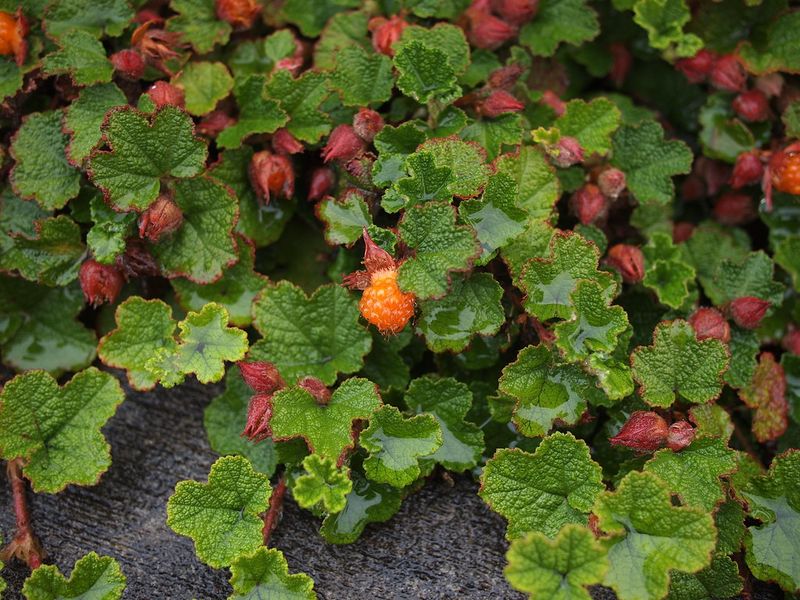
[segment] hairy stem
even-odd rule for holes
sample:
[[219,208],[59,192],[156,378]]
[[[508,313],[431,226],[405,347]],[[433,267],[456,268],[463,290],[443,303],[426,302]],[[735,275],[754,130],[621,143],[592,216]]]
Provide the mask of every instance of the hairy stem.
[[22,474],[22,464],[21,459],[15,459],[7,462],[7,474],[12,492],[13,506],[15,514],[17,531],[15,536],[8,546],[0,554],[0,558],[7,560],[13,556],[25,562],[30,569],[37,569],[42,563],[43,551],[39,542],[33,532],[26,494],[26,484]]
[[286,475],[284,472],[281,476],[271,496],[269,508],[264,517],[263,537],[265,546],[267,546],[272,532],[276,527],[282,511],[283,500],[287,489],[286,480]]

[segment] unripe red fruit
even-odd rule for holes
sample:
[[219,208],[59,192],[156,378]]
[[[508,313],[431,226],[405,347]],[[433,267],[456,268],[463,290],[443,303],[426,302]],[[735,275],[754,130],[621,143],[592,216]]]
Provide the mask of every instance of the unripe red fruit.
[[388,20],[382,17],[375,17],[370,20],[368,24],[368,29],[372,34],[372,44],[375,51],[390,57],[394,55],[393,45],[400,39],[405,28],[408,27],[408,23],[398,15],[394,15]]
[[716,220],[723,225],[736,226],[745,224],[751,222],[757,218],[757,212],[752,198],[746,194],[729,192],[722,195],[717,201],[713,209],[713,213]]
[[630,416],[617,435],[609,439],[611,445],[622,445],[641,452],[653,452],[663,446],[666,441],[669,431],[669,427],[663,417],[652,411],[635,411]]
[[185,101],[184,90],[165,81],[157,81],[151,87],[147,93],[154,103],[156,107],[162,107],[168,105],[175,106],[180,108],[184,107]]
[[558,141],[551,154],[556,165],[562,168],[565,168],[582,162],[584,158],[584,151],[577,139],[568,136],[564,136]]
[[607,201],[605,197],[601,192],[598,186],[591,184],[585,184],[574,193],[571,199],[571,204],[574,212],[582,224],[589,225],[607,214]]
[[272,146],[276,153],[289,155],[304,152],[304,147],[286,128],[279,128],[273,135],[271,141]]
[[800,152],[788,152],[782,151],[775,155],[771,162],[771,167],[772,183],[777,190],[794,195],[800,195]]
[[741,153],[737,157],[730,182],[731,186],[736,189],[760,182],[764,171],[764,167],[758,155],[755,151]]
[[335,176],[332,170],[327,167],[319,167],[312,172],[308,195],[308,200],[312,201],[320,199],[329,193],[335,182]]
[[735,112],[744,120],[753,122],[762,121],[768,118],[769,114],[769,106],[767,97],[760,90],[754,89],[739,94],[733,101],[732,106]]
[[728,55],[720,58],[715,62],[711,71],[711,82],[713,86],[724,91],[739,92],[744,90],[747,78],[746,72],[734,55]]
[[467,36],[471,44],[478,48],[491,50],[495,50],[517,35],[517,28],[497,17],[481,10],[468,9],[467,14],[469,21],[469,25]]
[[619,271],[622,277],[625,282],[631,284],[639,282],[643,279],[645,274],[644,265],[644,257],[640,248],[636,246],[625,244],[616,244],[609,249],[608,253],[607,262],[612,266]]
[[362,138],[357,135],[354,129],[351,125],[343,124],[336,127],[331,133],[327,143],[322,152],[323,161],[327,163],[333,160],[338,160],[345,163],[356,157],[361,155],[366,149],[366,144]]
[[372,143],[373,139],[381,130],[385,124],[382,116],[377,112],[371,109],[363,108],[353,117],[353,128],[356,134],[367,143]]
[[110,59],[115,70],[121,75],[132,80],[138,80],[143,76],[145,68],[145,64],[144,60],[136,50],[130,49],[125,49],[111,55]]
[[515,84],[524,71],[523,67],[517,63],[500,68],[492,72],[488,79],[488,86],[493,89],[503,89],[507,91],[511,89]]
[[254,23],[256,18],[260,13],[262,9],[261,5],[254,0],[215,0],[216,14],[218,18],[228,23],[237,29],[249,29]]
[[745,296],[733,300],[729,305],[728,310],[732,318],[737,325],[746,329],[757,329],[770,306],[770,302],[751,296]]
[[285,384],[277,369],[272,363],[264,361],[256,361],[246,362],[242,361],[237,363],[244,380],[253,391],[260,393],[270,394],[284,387]]
[[509,93],[503,90],[495,90],[485,99],[479,103],[476,107],[477,112],[484,117],[493,118],[505,113],[514,112],[518,112],[524,109],[525,105]]
[[686,421],[678,421],[669,425],[669,430],[667,436],[667,446],[675,452],[682,450],[691,444],[695,437],[696,433],[695,429]]
[[538,9],[538,0],[492,0],[491,4],[492,8],[497,14],[508,22],[518,26],[522,25],[530,20],[535,16]]
[[716,60],[716,55],[706,49],[700,49],[695,56],[678,60],[675,64],[675,68],[683,74],[692,83],[699,83],[705,80],[710,73]]
[[598,177],[598,185],[602,193],[609,198],[616,199],[625,190],[627,183],[625,173],[618,169],[614,168],[608,168],[601,172]]
[[254,189],[261,200],[268,203],[273,195],[289,198],[294,195],[294,171],[290,160],[285,156],[274,154],[268,151],[262,151],[253,155],[249,167],[249,177]]
[[246,424],[242,435],[254,442],[259,442],[272,436],[272,432],[269,425],[269,421],[272,415],[272,393],[257,393],[250,398],[248,408]]
[[116,267],[102,264],[93,259],[87,259],[81,266],[79,273],[80,284],[86,300],[94,307],[107,302],[111,303],[118,297],[125,279]]
[[730,327],[728,322],[720,312],[713,308],[701,307],[696,310],[688,319],[689,323],[695,331],[698,340],[715,339],[727,344],[730,340]]
[[181,225],[183,221],[183,215],[181,210],[177,204],[166,196],[161,195],[141,214],[139,221],[139,236],[152,242],[156,242],[164,236],[176,231]]
[[694,232],[695,228],[695,225],[689,222],[676,222],[673,226],[673,242],[677,244],[678,243],[684,242],[690,238]]
[[320,405],[327,405],[331,397],[331,393],[324,383],[318,379],[310,376],[306,376],[298,380],[297,385],[310,393]]

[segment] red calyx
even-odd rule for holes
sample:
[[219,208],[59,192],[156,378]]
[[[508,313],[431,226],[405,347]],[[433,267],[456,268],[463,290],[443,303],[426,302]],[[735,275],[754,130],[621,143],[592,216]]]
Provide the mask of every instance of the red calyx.
[[310,393],[316,400],[319,404],[324,405],[328,404],[331,396],[330,390],[326,387],[324,383],[318,379],[313,377],[307,376],[298,380],[297,385]]
[[641,452],[653,452],[663,446],[666,442],[669,431],[669,427],[663,417],[652,411],[635,411],[630,416],[617,435],[609,439],[611,445],[622,445]]
[[744,120],[753,122],[762,121],[768,118],[769,114],[769,104],[766,95],[761,91],[757,89],[753,89],[739,94],[733,101],[732,106],[735,112]]
[[467,36],[471,44],[478,48],[493,50],[498,48],[517,35],[517,28],[503,20],[489,13],[487,9],[474,3],[472,7],[465,12],[469,23]]
[[695,56],[678,60],[675,64],[675,68],[683,74],[692,83],[699,83],[705,80],[710,73],[717,59],[716,54],[704,49],[700,49]]
[[128,79],[137,80],[143,76],[145,68],[145,63],[143,58],[136,50],[130,49],[125,49],[111,55],[110,59],[115,70],[122,76]]
[[667,446],[675,452],[682,450],[691,444],[695,437],[696,431],[691,424],[683,420],[670,424],[667,436]]
[[294,186],[295,180],[294,171],[290,160],[285,156],[274,154],[268,151],[260,151],[253,155],[248,169],[250,180],[258,196],[263,202],[268,203],[273,195],[289,198],[294,194]]
[[260,4],[254,0],[216,0],[216,14],[218,18],[228,23],[237,29],[249,29],[254,23],[257,17],[261,12],[262,8]]
[[672,236],[675,244],[687,241],[692,235],[695,229],[695,224],[688,222],[676,222],[673,226],[673,232]]
[[589,183],[578,189],[571,197],[571,205],[574,212],[582,224],[588,225],[596,221],[607,214],[607,200],[597,185]]
[[787,352],[800,356],[800,330],[793,327],[783,336],[782,345]]
[[598,175],[597,183],[600,190],[604,195],[615,200],[625,190],[627,183],[625,173],[618,169],[614,168],[607,168]]
[[372,45],[376,52],[392,57],[394,54],[393,46],[401,37],[404,30],[409,24],[399,15],[395,15],[388,19],[381,17],[375,17],[370,20],[368,24],[368,29],[372,34]]
[[724,316],[717,310],[713,308],[700,307],[689,317],[688,321],[695,331],[698,340],[715,339],[727,344],[730,340],[730,326]]
[[167,74],[172,75],[170,69],[166,67],[165,62],[171,59],[178,58],[179,54],[178,50],[182,50],[186,46],[181,40],[181,35],[176,32],[170,32],[154,27],[161,22],[161,18],[145,21],[131,34],[131,43],[136,48],[147,63]]
[[764,171],[764,167],[757,151],[752,151],[738,154],[730,181],[731,186],[736,189],[749,185],[757,184],[762,178]]
[[86,300],[94,307],[107,302],[111,303],[118,297],[125,279],[116,267],[102,264],[93,259],[87,259],[81,266],[79,273],[80,284]]
[[550,107],[554,112],[557,117],[563,115],[566,109],[566,103],[554,92],[550,90],[545,90],[542,95],[540,102]]
[[273,135],[271,141],[272,146],[276,153],[288,155],[300,153],[304,152],[304,147],[301,142],[296,139],[286,128],[279,128]]
[[503,90],[495,90],[486,98],[477,104],[476,109],[479,114],[485,117],[493,118],[505,113],[522,111],[526,106],[509,93]]
[[366,267],[366,271],[356,271],[343,277],[343,283],[348,287],[352,289],[365,290],[370,284],[372,274],[381,271],[385,271],[396,270],[398,263],[390,254],[375,243],[371,238],[366,228],[364,228],[362,233],[365,246],[364,257],[362,263]]
[[335,160],[346,163],[364,153],[366,149],[366,144],[364,140],[358,136],[354,129],[351,125],[343,124],[336,127],[331,133],[327,143],[322,152],[323,159],[325,163]]
[[160,195],[141,215],[139,221],[139,236],[152,242],[156,242],[164,236],[176,231],[181,225],[183,221],[183,215],[181,210],[176,203],[164,195]]
[[269,423],[272,413],[272,393],[257,393],[251,397],[249,403],[246,424],[242,436],[247,438],[254,442],[259,442],[272,436],[272,432]]
[[569,136],[563,136],[558,142],[552,150],[550,154],[557,166],[564,168],[583,162],[584,157],[584,151],[577,139]]
[[538,0],[492,0],[491,5],[493,10],[501,17],[513,25],[520,26],[531,20],[536,14],[538,10]]
[[609,249],[607,259],[608,264],[618,270],[625,282],[631,284],[639,282],[643,279],[645,274],[644,267],[644,255],[639,247],[627,244],[616,244]]
[[318,167],[312,173],[307,200],[312,201],[318,200],[327,195],[332,188],[335,182],[335,176],[332,169],[325,167]]
[[714,63],[710,76],[710,80],[713,86],[724,91],[737,92],[744,91],[747,78],[747,73],[734,55],[727,55],[720,58]]
[[751,296],[744,296],[731,301],[728,307],[728,311],[731,317],[737,325],[746,329],[757,329],[770,306],[770,302]]
[[633,58],[627,47],[623,43],[615,42],[608,47],[612,57],[612,66],[609,76],[611,80],[617,87],[621,87],[628,75],[633,63]]
[[148,95],[157,107],[162,107],[168,105],[176,106],[183,109],[185,102],[184,90],[165,81],[156,81],[147,92]]
[[197,125],[197,131],[202,134],[212,138],[217,136],[224,129],[235,124],[236,120],[223,110],[214,110],[203,118]]
[[372,143],[374,138],[381,130],[385,124],[383,117],[377,112],[371,109],[363,108],[353,117],[353,128],[356,134],[363,140],[368,143]]
[[757,218],[757,212],[752,198],[747,194],[732,192],[727,192],[718,199],[713,209],[713,213],[716,220],[723,225],[737,226],[751,222]]
[[524,71],[524,67],[514,62],[513,64],[500,68],[492,72],[488,79],[488,86],[493,89],[503,89],[507,91],[511,89],[516,83]]
[[267,394],[271,394],[280,389],[285,388],[285,383],[277,369],[272,363],[264,361],[256,361],[248,362],[240,361],[237,364],[244,380],[251,389],[258,393]]

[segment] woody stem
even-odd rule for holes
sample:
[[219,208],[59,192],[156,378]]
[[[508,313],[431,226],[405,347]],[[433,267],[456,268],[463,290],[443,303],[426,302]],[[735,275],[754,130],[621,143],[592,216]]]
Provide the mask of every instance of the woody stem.
[[264,517],[263,537],[264,541],[264,546],[268,546],[268,544],[272,531],[276,528],[278,520],[282,511],[283,500],[287,489],[286,480],[286,475],[284,472],[281,476],[271,496],[268,510]]

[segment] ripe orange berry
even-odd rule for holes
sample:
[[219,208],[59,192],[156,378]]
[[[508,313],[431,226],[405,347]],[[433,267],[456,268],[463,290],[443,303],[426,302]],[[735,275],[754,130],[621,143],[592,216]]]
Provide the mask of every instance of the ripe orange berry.
[[24,38],[27,32],[27,24],[20,10],[16,16],[6,12],[0,12],[0,55],[11,55],[15,57],[16,62],[20,65],[24,62],[27,52],[27,44]]
[[364,291],[359,304],[360,311],[366,320],[374,325],[383,333],[397,333],[402,330],[414,314],[414,295],[402,292],[397,284],[397,270],[382,270],[372,274],[369,286]]
[[795,195],[800,195],[800,152],[789,152],[782,156],[778,163],[773,170],[772,177],[774,187],[780,191]]

